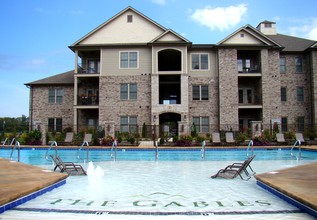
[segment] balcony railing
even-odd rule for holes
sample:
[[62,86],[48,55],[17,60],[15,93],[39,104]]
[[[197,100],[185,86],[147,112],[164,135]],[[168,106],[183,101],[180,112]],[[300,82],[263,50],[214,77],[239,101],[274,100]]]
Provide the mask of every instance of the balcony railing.
[[84,65],[78,64],[78,74],[99,74],[100,72],[99,68],[95,67],[88,67]]
[[99,96],[95,95],[90,96],[86,96],[82,95],[83,96],[78,96],[78,105],[98,105],[99,103]]

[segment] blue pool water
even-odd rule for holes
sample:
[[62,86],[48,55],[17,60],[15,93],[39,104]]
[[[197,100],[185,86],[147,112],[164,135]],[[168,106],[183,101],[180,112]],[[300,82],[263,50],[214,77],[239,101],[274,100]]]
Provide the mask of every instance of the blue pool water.
[[[109,149],[89,149],[88,153],[85,149],[80,150],[76,149],[58,149],[57,154],[65,161],[71,161],[79,163],[89,161],[97,162],[117,160],[118,161],[156,161],[156,153],[155,149],[125,149],[119,148],[116,152]],[[158,154],[158,161],[200,161],[204,160],[209,161],[231,161],[244,160],[247,156],[247,151],[244,149],[206,149],[204,159],[201,149],[190,149],[159,149]],[[54,155],[56,152],[52,149],[48,151],[47,148],[22,148],[20,152],[20,162],[36,165],[40,165],[51,164],[50,154]],[[291,152],[290,149],[254,149],[254,153],[256,156],[256,160],[296,160],[296,158],[291,156]],[[317,160],[317,151],[309,150],[305,150],[301,149],[301,160]],[[0,157],[10,159],[11,149],[0,148]],[[18,150],[16,149],[11,156],[13,160],[18,160]],[[292,154],[298,156],[298,150],[294,150]],[[248,153],[251,154],[250,150]]]

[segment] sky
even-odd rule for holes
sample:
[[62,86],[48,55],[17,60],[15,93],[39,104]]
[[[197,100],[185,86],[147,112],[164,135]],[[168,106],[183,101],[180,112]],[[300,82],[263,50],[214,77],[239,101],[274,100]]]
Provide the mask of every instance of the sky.
[[305,38],[317,41],[317,0],[307,0],[296,2],[285,0],[173,0],[27,0],[0,0],[0,22],[2,30],[0,37],[0,99],[1,103],[0,112],[0,117],[14,117],[29,116],[29,89],[24,84],[74,69],[75,55],[68,47],[94,29],[130,5],[140,12],[161,25],[176,32],[195,44],[216,44],[241,27],[248,24],[255,27],[262,21],[266,20],[276,22],[277,33]]

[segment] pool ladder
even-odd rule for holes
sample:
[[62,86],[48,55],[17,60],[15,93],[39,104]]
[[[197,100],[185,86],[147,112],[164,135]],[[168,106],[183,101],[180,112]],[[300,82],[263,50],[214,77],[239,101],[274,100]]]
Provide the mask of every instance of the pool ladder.
[[[301,141],[300,140],[296,140],[291,149],[291,156],[296,158],[297,160],[301,160]],[[297,144],[298,146],[298,156],[297,156],[293,154],[293,150],[296,146]]]
[[84,141],[78,150],[77,154],[77,158],[80,159],[80,153],[83,147],[86,145],[86,161],[85,160],[84,158],[84,162],[88,162],[87,163],[89,162],[89,145],[88,141]]
[[[20,145],[19,141],[15,141],[15,145],[12,145],[12,148],[10,156],[10,160],[12,160],[13,156],[13,154],[16,148],[18,148],[18,162],[20,162]],[[13,144],[12,140],[11,143]]]
[[45,156],[46,160],[49,160],[48,156],[49,152],[52,148],[54,145],[55,147],[55,156],[58,156],[57,148],[58,146],[56,141],[52,141],[49,148],[47,150]]

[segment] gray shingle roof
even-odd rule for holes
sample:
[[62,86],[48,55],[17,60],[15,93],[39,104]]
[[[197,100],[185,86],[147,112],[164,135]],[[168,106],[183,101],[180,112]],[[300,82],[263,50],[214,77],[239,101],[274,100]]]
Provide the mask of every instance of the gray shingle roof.
[[284,47],[283,52],[302,52],[306,50],[316,43],[316,41],[314,41],[306,39],[290,36],[286,35],[279,34],[275,35],[265,35],[275,41]]
[[26,86],[41,85],[73,85],[74,83],[74,70],[70,71],[55,75],[45,78],[25,84]]

